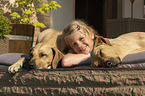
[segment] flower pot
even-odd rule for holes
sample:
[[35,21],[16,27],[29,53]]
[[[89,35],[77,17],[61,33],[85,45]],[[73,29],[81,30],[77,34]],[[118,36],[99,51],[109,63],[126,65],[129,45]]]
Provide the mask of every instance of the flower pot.
[[22,53],[29,54],[29,52],[32,46],[33,42],[34,27],[33,25],[23,24],[12,24],[12,29],[10,33],[11,34],[5,37],[9,37],[5,39],[0,39],[0,54],[7,53]]

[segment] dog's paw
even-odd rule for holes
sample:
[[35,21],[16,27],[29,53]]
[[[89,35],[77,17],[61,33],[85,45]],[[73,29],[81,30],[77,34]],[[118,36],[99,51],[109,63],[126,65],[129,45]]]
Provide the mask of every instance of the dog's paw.
[[8,72],[11,74],[14,74],[18,72],[19,70],[20,68],[21,70],[21,66],[19,65],[20,66],[16,65],[12,65],[8,68]]

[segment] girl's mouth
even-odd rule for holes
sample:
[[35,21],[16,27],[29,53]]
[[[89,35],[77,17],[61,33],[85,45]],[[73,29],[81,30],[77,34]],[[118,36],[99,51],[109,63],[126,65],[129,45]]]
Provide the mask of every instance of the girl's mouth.
[[87,46],[85,46],[81,48],[80,51],[80,52],[84,52],[86,50]]

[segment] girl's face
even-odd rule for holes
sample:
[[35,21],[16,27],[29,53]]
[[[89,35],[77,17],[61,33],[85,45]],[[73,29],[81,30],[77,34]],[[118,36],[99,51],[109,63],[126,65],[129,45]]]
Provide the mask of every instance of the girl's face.
[[91,52],[91,51],[93,47],[93,37],[91,37],[82,33],[78,31],[74,32],[67,37],[67,41],[70,46],[76,53],[80,53],[87,54],[90,52]]

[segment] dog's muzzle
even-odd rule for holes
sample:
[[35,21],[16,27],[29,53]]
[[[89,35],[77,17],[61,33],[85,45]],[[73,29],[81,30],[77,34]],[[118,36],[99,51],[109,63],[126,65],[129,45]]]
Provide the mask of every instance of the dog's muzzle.
[[29,62],[24,64],[23,64],[22,68],[25,69],[32,70],[30,69],[35,69],[35,64],[31,62]]

